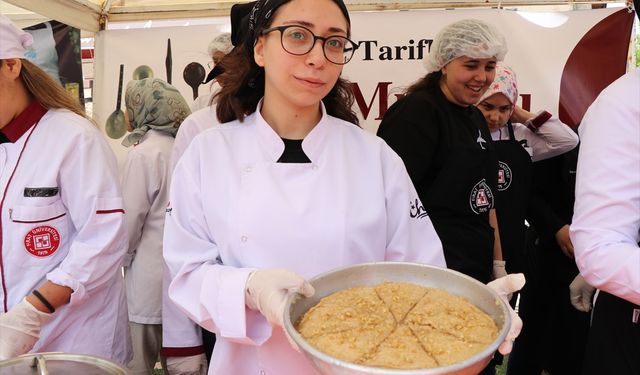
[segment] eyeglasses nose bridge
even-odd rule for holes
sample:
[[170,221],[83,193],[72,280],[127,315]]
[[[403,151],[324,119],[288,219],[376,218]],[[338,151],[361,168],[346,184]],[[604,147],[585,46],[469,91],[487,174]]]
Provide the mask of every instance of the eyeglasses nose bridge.
[[312,34],[314,39],[313,42],[312,46],[310,48],[308,53],[310,53],[316,46],[318,41],[320,41],[320,47],[324,54],[324,50],[325,42],[326,42],[328,38],[323,37]]

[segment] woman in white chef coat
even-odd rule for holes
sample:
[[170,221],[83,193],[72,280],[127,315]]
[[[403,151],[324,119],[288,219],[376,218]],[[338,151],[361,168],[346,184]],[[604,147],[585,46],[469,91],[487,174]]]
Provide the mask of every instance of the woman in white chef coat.
[[114,156],[96,126],[87,119],[79,103],[41,69],[23,58],[25,50],[31,43],[31,36],[16,27],[5,16],[0,16],[0,156],[0,191],[1,195],[0,260],[0,359],[5,359],[29,352],[68,352],[102,356],[124,364],[131,355],[128,337],[126,303],[120,265],[126,250],[127,238],[124,222],[124,212]]
[[[126,147],[132,147],[128,154],[123,173],[122,184],[129,239],[129,249],[123,261],[127,294],[129,321],[134,353],[133,360],[126,365],[131,375],[152,373],[162,347],[163,312],[162,299],[162,281],[164,265],[162,257],[162,241],[166,206],[168,202],[171,151],[175,135],[184,119],[190,114],[188,105],[178,90],[163,80],[156,78],[130,81],[125,89],[126,119],[129,133],[121,143]],[[206,372],[206,361],[202,345],[197,345],[190,354],[197,352],[191,359],[194,363],[194,373]],[[183,357],[170,350],[162,355],[164,368],[170,368],[177,361],[184,361]],[[168,320],[165,324],[172,325],[174,321]],[[180,371],[170,371],[174,375],[178,375]]]
[[244,45],[227,55],[223,63],[230,66],[219,78],[223,87],[217,97],[217,114],[222,125],[204,131],[192,141],[174,169],[165,230],[164,255],[173,277],[168,294],[195,322],[216,333],[217,339],[209,374],[316,374],[300,353],[291,348],[281,327],[285,300],[288,294],[297,292],[309,296],[315,291],[305,279],[338,267],[363,262],[392,260],[420,262],[445,267],[441,244],[409,178],[402,161],[382,140],[356,126],[357,118],[351,107],[353,96],[346,81],[340,78],[342,66],[352,58],[356,44],[349,40],[350,22],[345,4],[340,0],[259,0],[245,18],[246,37]]

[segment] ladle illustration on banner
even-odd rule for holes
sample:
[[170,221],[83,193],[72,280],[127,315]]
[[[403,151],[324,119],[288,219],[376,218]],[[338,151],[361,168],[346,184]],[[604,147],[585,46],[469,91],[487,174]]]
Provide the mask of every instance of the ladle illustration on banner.
[[204,67],[200,63],[194,62],[190,62],[184,69],[183,73],[183,77],[186,83],[192,88],[193,92],[193,99],[195,100],[198,96],[198,87],[205,82],[203,82],[206,76],[206,72]]
[[110,138],[117,139],[121,138],[126,132],[124,113],[120,108],[121,106],[121,97],[123,81],[124,64],[120,64],[119,79],[117,97],[117,102],[115,110],[111,114],[108,118],[105,125],[105,132]]

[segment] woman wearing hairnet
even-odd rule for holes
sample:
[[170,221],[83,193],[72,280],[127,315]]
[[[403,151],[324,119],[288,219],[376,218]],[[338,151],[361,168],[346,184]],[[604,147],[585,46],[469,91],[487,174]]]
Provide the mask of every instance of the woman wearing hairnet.
[[222,33],[215,37],[208,45],[208,55],[210,56],[211,60],[210,64],[213,64],[213,68],[208,74],[204,82],[205,84],[210,82],[209,91],[206,95],[201,95],[192,102],[190,106],[191,112],[195,112],[201,109],[209,107],[212,103],[213,96],[221,89],[216,77],[223,73],[221,61],[233,48],[230,33]]
[[0,14],[0,197],[0,361],[29,352],[65,352],[101,356],[123,364],[131,358],[127,327],[127,307],[120,267],[126,248],[127,237],[124,221],[124,213],[115,157],[98,128],[88,120],[80,104],[43,70],[22,57],[32,40],[29,34],[19,29]]
[[405,96],[388,109],[377,133],[402,157],[411,178],[441,240],[448,267],[471,276],[484,283],[505,275],[505,271],[495,213],[495,195],[497,191],[498,160],[488,127],[481,112],[474,106],[493,81],[497,61],[503,60],[507,50],[505,38],[492,26],[481,21],[468,19],[449,24],[437,34],[425,63],[429,73],[409,88]]
[[[129,323],[133,344],[134,358],[127,366],[131,375],[151,373],[165,340],[171,348],[179,346],[163,339],[163,317],[166,317],[162,302],[162,285],[163,271],[162,246],[165,212],[168,199],[171,151],[175,135],[181,123],[191,112],[178,90],[163,80],[155,78],[130,81],[125,90],[126,120],[129,132],[122,142],[125,147],[135,146],[128,153],[123,172],[122,184],[127,227],[129,235],[129,248],[124,260],[125,281],[129,311]],[[192,348],[187,357],[175,354],[186,351],[163,348],[163,357],[172,375],[187,374],[176,369],[176,363],[186,361],[193,364],[194,374],[206,373],[206,363],[202,345],[196,335],[196,340],[188,345]],[[175,329],[176,320],[164,319],[169,329]]]

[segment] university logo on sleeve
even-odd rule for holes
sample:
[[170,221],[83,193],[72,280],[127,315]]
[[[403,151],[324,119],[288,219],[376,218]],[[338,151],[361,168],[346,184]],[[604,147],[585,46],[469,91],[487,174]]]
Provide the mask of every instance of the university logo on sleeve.
[[474,213],[478,214],[487,212],[490,209],[494,207],[494,198],[493,193],[487,183],[485,179],[481,179],[472,189],[469,202],[471,208]]
[[499,161],[498,174],[498,182],[497,186],[499,191],[504,191],[508,189],[512,181],[512,172],[509,166],[505,162]]
[[40,226],[30,230],[25,236],[24,241],[25,249],[32,255],[38,257],[47,257],[56,252],[60,244],[60,237],[58,231],[54,228],[50,226]]

